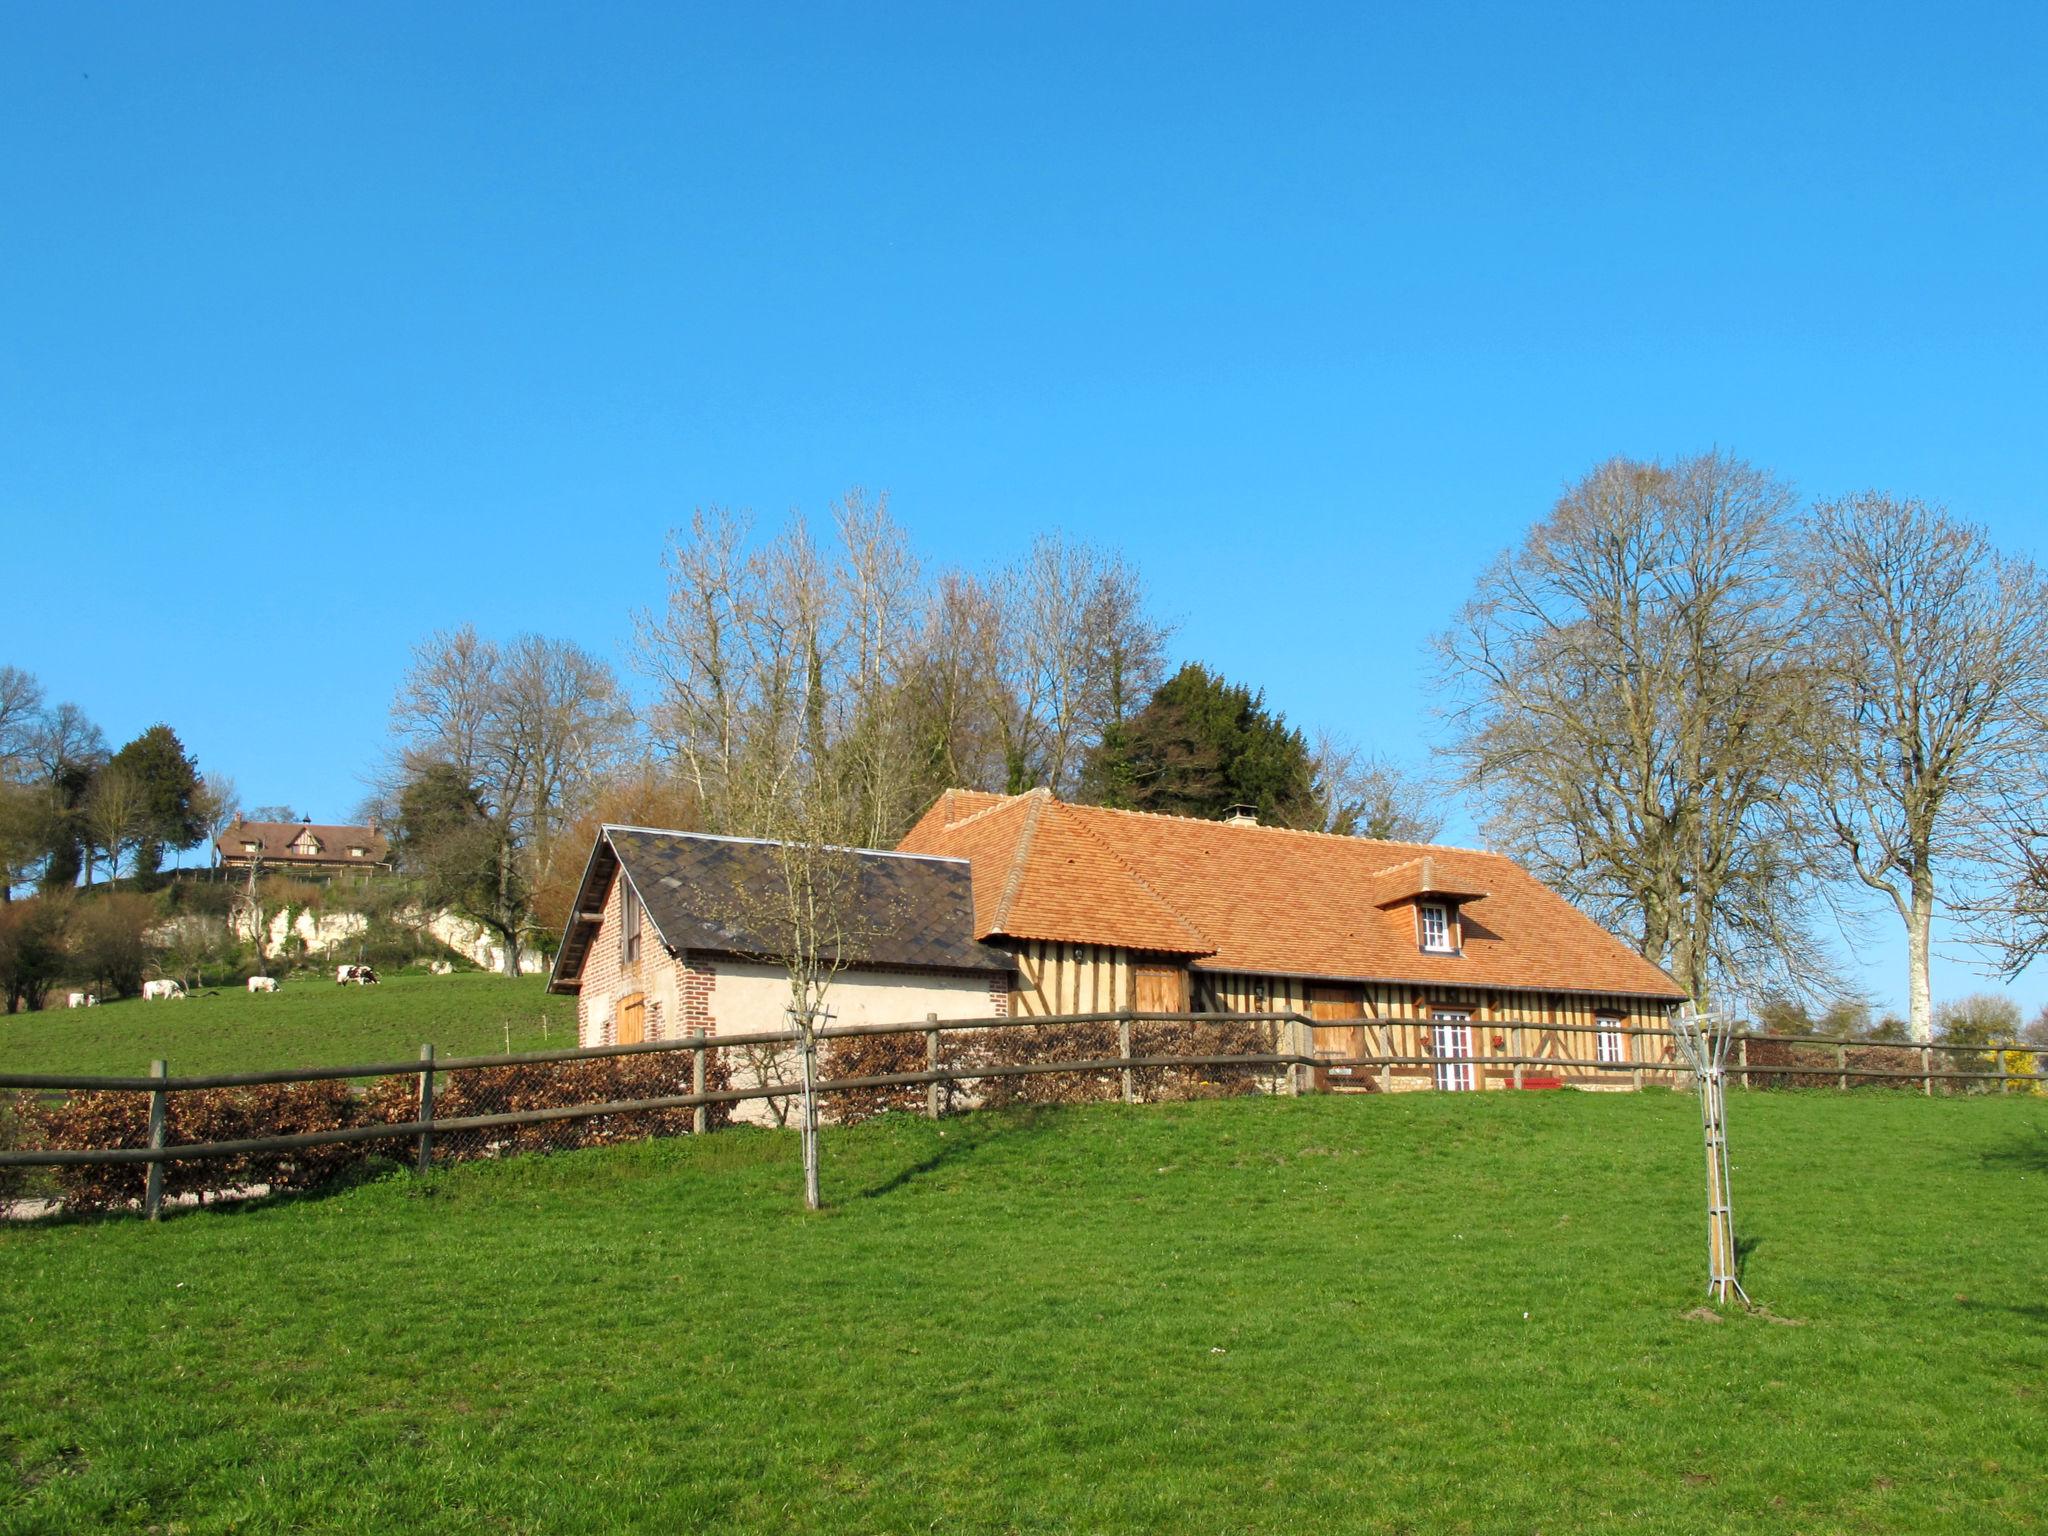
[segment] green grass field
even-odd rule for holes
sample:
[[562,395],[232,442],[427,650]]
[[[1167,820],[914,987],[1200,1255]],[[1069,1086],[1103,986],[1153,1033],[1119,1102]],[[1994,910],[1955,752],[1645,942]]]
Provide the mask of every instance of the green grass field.
[[793,1139],[762,1130],[377,1179],[346,1191],[247,1209],[0,1232],[0,1531],[318,1532],[909,1531],[1983,1532],[2048,1526],[2048,1102],[1749,1094],[1731,1105],[1737,1202],[1748,1288],[1774,1315],[1697,1321],[1704,1266],[1697,1116],[1692,1099],[1655,1092],[1276,1100],[887,1121],[826,1135],[827,1213],[800,1212]]
[[417,1059],[421,1043],[432,1042],[440,1055],[489,1054],[510,1050],[575,1046],[575,999],[546,994],[539,975],[514,979],[481,973],[392,975],[375,987],[336,986],[330,973],[288,977],[274,995],[227,989],[173,1003],[125,1000],[90,1009],[57,1009],[0,1017],[0,1073],[55,1072],[130,1075],[146,1073],[151,1060],[167,1059],[174,1075]]

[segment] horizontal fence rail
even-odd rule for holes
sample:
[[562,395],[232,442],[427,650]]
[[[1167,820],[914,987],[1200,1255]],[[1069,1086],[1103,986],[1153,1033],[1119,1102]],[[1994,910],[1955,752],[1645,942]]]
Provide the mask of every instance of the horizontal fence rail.
[[[798,1046],[804,1033],[792,1028],[734,1034],[703,1034],[631,1044],[442,1058],[423,1047],[419,1060],[172,1077],[160,1061],[147,1076],[0,1073],[0,1092],[149,1094],[148,1145],[0,1150],[0,1168],[141,1165],[150,1173],[143,1207],[153,1217],[162,1200],[160,1171],[165,1164],[300,1152],[382,1140],[414,1143],[422,1171],[431,1165],[433,1143],[452,1136],[681,1110],[694,1111],[693,1130],[703,1132],[711,1107],[800,1097],[800,1081],[774,1081],[739,1087],[706,1087],[704,1062],[711,1053]],[[939,1117],[941,1087],[1056,1074],[1103,1078],[1119,1073],[1124,1101],[1134,1100],[1134,1072],[1164,1069],[1230,1069],[1269,1076],[1275,1093],[1283,1076],[1299,1092],[1305,1072],[1348,1073],[1355,1084],[1398,1068],[1470,1068],[1512,1075],[1519,1087],[1528,1071],[1629,1075],[1638,1088],[1651,1077],[1678,1087],[1690,1082],[1690,1070],[1676,1058],[1613,1060],[1503,1053],[1337,1055],[1278,1048],[1280,1029],[1365,1028],[1390,1047],[1392,1027],[1429,1028],[1431,1019],[1313,1018],[1296,1012],[1144,1012],[1124,1010],[1036,1017],[1005,1016],[819,1027],[812,1036],[822,1042],[892,1036],[922,1036],[927,1045],[925,1069],[838,1077],[816,1084],[820,1096],[927,1087],[926,1114]],[[1727,1073],[1746,1087],[1752,1078],[1802,1077],[1865,1081],[1987,1083],[2040,1083],[2042,1053],[2011,1043],[1958,1044],[1743,1035]],[[167,1106],[177,1094],[305,1083],[408,1078],[418,1080],[417,1117],[288,1134],[179,1143],[166,1137]],[[683,1053],[692,1057],[692,1092],[475,1114],[435,1115],[436,1080],[494,1069],[586,1063]],[[1043,1061],[938,1061],[942,1035],[1092,1026],[1118,1027],[1117,1053]],[[1141,1053],[1133,1048],[1132,1030],[1144,1025],[1261,1025],[1275,1031],[1264,1051]],[[1474,1034],[1512,1035],[1519,1049],[1524,1034],[1625,1036],[1631,1041],[1675,1038],[1670,1028],[1472,1022]],[[1851,1051],[1918,1052],[1919,1070],[1853,1065]],[[1831,1061],[1751,1062],[1751,1044],[1796,1051],[1833,1050]],[[1995,1070],[1935,1069],[1935,1054],[1993,1060]],[[2010,1071],[2006,1056],[2016,1053],[2032,1057],[2036,1071]]]

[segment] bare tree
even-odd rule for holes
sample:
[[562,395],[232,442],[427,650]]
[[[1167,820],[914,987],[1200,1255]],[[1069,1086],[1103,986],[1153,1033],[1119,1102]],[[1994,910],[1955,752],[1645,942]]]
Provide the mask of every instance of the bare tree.
[[1441,791],[1384,758],[1367,753],[1353,743],[1327,733],[1319,733],[1311,754],[1312,777],[1309,829],[1364,838],[1416,843],[1433,842],[1443,824]]
[[203,820],[212,864],[217,871],[220,866],[219,839],[242,813],[241,797],[235,780],[223,772],[209,772],[203,777],[199,794],[196,798],[195,809]]
[[1792,491],[1765,471],[1714,453],[1665,465],[1613,459],[1573,486],[1519,548],[1497,559],[1439,647],[1456,694],[1453,751],[1496,839],[1605,921],[1626,930],[1702,1004],[1719,984],[1754,993],[1770,982],[1810,988],[1831,979],[1813,925],[1819,888],[1798,855],[1786,788],[1792,754],[1809,717],[1811,684],[1799,662],[1806,615],[1785,573]]
[[1818,821],[1849,872],[1894,908],[1908,936],[1910,1025],[1915,1039],[1929,1040],[1935,1023],[1930,976],[1932,921],[1946,882],[1959,886],[1957,905],[1996,928],[2000,916],[2019,917],[2018,901],[1987,900],[1967,888],[1986,879],[1999,859],[2004,812],[2038,800],[2048,697],[2048,589],[2034,565],[1996,550],[1983,530],[1927,503],[1873,492],[1821,503],[1805,524],[1802,577],[1816,602],[1816,648],[1824,709],[1810,742],[1806,778]]
[[[392,728],[399,747],[394,777],[408,785],[415,819],[433,827],[417,839],[414,854],[440,865],[434,883],[444,894],[460,894],[468,914],[494,929],[504,940],[504,970],[517,975],[519,944],[530,923],[532,891],[548,871],[561,831],[630,739],[631,716],[610,666],[571,642],[528,634],[502,646],[465,627],[436,633],[418,645],[392,706]],[[405,793],[386,795],[406,805]]]
[[146,810],[142,787],[118,764],[101,769],[94,777],[84,805],[84,823],[88,834],[86,882],[92,884],[94,851],[105,854],[108,882],[118,881],[123,854],[139,839]]
[[36,745],[46,717],[44,688],[35,676],[13,665],[0,665],[0,779],[17,780],[30,776],[37,763]]

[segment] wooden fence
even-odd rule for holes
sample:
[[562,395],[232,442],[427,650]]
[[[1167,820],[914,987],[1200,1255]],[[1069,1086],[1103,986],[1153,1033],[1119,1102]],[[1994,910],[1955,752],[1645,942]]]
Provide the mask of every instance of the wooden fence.
[[[801,1084],[785,1081],[734,1088],[707,1089],[707,1063],[714,1052],[798,1044],[798,1031],[783,1030],[592,1047],[442,1059],[424,1045],[417,1061],[171,1077],[163,1060],[138,1077],[0,1073],[0,1093],[130,1092],[149,1095],[147,1145],[80,1149],[0,1149],[0,1168],[143,1164],[148,1170],[143,1209],[154,1220],[162,1205],[162,1167],[170,1162],[233,1158],[371,1141],[409,1141],[417,1169],[430,1167],[435,1141],[455,1134],[682,1109],[693,1110],[693,1131],[706,1132],[711,1106],[799,1096]],[[1136,1101],[1136,1072],[1159,1068],[1251,1069],[1267,1073],[1269,1093],[1305,1092],[1316,1069],[1361,1068],[1384,1089],[1393,1068],[1461,1066],[1512,1072],[1513,1086],[1522,1087],[1527,1069],[1569,1069],[1628,1076],[1630,1086],[1689,1086],[1689,1075],[1667,1047],[1663,1059],[1611,1061],[1523,1054],[1522,1026],[1511,1026],[1517,1049],[1510,1055],[1371,1055],[1351,1057],[1280,1048],[1279,1030],[1291,1027],[1300,1039],[1318,1025],[1373,1023],[1270,1012],[1153,1013],[1126,1010],[1026,1018],[998,1017],[897,1024],[828,1026],[815,1032],[821,1040],[923,1035],[925,1068],[838,1078],[817,1085],[824,1096],[880,1089],[926,1087],[924,1113],[940,1118],[943,1086],[1046,1074],[1118,1074],[1123,1102]],[[369,1123],[307,1133],[191,1143],[167,1141],[168,1105],[172,1094],[216,1089],[410,1076],[417,1079],[416,1119]],[[1896,1044],[1851,1039],[1744,1035],[1729,1071],[1744,1088],[1754,1079],[1829,1076],[1844,1090],[1854,1081],[1917,1081],[1931,1095],[1935,1083],[1997,1083],[2001,1091],[2044,1080],[2038,1055],[2030,1072],[2008,1070],[2007,1053],[2027,1049],[2011,1044]],[[435,1115],[437,1078],[487,1069],[670,1053],[690,1055],[691,1093],[451,1117]],[[1116,1054],[1024,1062],[944,1062],[941,1041],[947,1033],[1116,1025]],[[1257,1052],[1134,1053],[1133,1031],[1143,1024],[1268,1026],[1271,1049]],[[1857,1050],[1918,1051],[1920,1070],[1872,1069],[1851,1064],[1848,1053]],[[1751,1062],[1751,1044],[1800,1050],[1833,1049],[1829,1064]],[[1936,1054],[1992,1059],[1996,1070],[1935,1069]],[[1669,1042],[1669,1028],[1607,1026],[1604,1032]],[[1544,1028],[1546,1034],[1595,1032]]]

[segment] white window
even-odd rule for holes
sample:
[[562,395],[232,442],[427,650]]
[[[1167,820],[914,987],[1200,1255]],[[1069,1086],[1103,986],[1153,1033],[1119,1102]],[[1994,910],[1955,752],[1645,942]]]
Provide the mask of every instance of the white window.
[[1468,1013],[1456,1011],[1440,1011],[1434,1014],[1432,1026],[1432,1055],[1438,1058],[1434,1070],[1436,1088],[1446,1091],[1471,1091],[1475,1088],[1474,1065],[1469,1059],[1472,1054],[1472,1038]]
[[352,858],[361,858],[365,856],[366,852],[364,848],[357,846],[351,846],[348,851]]
[[620,909],[621,935],[621,956],[625,964],[638,962],[641,920],[641,910],[637,895],[629,880],[621,875],[622,891]]
[[1424,951],[1453,953],[1449,908],[1443,904],[1422,904],[1419,910],[1422,941]]
[[1623,1031],[1622,1022],[1617,1019],[1600,1019],[1598,1023],[1596,1046],[1596,1060],[1601,1063],[1617,1063],[1629,1060],[1627,1038]]
[[259,852],[261,846],[259,843],[251,841],[244,841],[241,845],[243,852],[252,854]]

